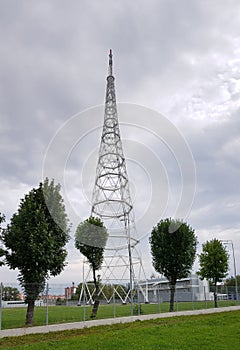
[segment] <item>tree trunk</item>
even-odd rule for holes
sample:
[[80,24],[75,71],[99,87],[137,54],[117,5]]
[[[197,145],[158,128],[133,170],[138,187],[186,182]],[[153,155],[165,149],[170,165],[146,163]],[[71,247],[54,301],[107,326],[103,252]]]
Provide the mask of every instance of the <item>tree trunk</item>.
[[169,312],[173,312],[174,310],[174,302],[175,288],[175,284],[171,284],[170,287],[170,305]]
[[100,302],[98,299],[99,287],[98,282],[96,278],[96,272],[94,268],[93,269],[93,276],[95,288],[94,299],[94,304],[92,310],[91,316],[89,317],[94,318],[95,318],[97,314],[98,310],[98,309]]
[[33,324],[34,316],[34,310],[35,302],[34,300],[30,300],[28,303],[26,318],[26,320],[25,325],[30,326],[34,325]]
[[98,310],[98,309],[100,302],[99,300],[95,299],[94,302],[93,309],[92,307],[92,312],[90,317],[93,318],[95,318],[97,314]]
[[99,288],[96,276],[96,272],[94,268],[93,270],[93,276],[95,288],[95,293],[93,293],[97,296]]
[[217,294],[217,285],[215,282],[214,287],[214,307],[217,308],[218,307]]

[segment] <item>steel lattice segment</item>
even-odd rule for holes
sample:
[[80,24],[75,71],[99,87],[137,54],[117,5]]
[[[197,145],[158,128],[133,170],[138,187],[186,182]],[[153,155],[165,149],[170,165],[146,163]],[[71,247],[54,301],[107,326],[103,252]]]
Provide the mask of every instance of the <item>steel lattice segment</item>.
[[[139,279],[145,277],[144,271],[142,266],[141,259],[136,247],[138,243],[136,232],[134,214],[130,193],[125,159],[120,134],[117,109],[116,98],[112,65],[112,53],[110,49],[106,94],[103,129],[102,133],[94,187],[92,199],[92,206],[91,215],[96,216],[101,218],[108,230],[108,239],[105,251],[104,262],[101,271],[101,280],[105,283],[119,283],[120,286],[123,281],[128,281],[131,290],[125,296],[123,302],[131,300],[133,287]],[[147,300],[146,293],[143,292],[144,299]],[[89,302],[93,296],[89,293]],[[86,276],[89,277],[89,266]]]
[[112,74],[112,55],[110,52],[109,65],[109,71],[110,75],[107,78],[107,82],[104,119],[99,155],[96,173],[96,177],[92,201],[92,214],[101,217],[107,224],[109,231],[108,249],[120,249],[127,246],[128,242],[132,235],[128,231],[134,225],[129,225],[129,216],[133,208],[130,195],[126,166],[120,134],[118,119],[114,81],[115,80]]

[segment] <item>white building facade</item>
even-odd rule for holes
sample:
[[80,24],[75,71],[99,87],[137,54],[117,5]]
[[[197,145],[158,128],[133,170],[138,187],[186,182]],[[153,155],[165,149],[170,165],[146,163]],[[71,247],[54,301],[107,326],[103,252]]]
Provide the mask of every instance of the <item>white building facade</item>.
[[[201,301],[210,300],[211,296],[209,290],[209,284],[207,280],[200,280],[199,276],[195,274],[191,274],[186,278],[177,280],[176,286],[175,297],[175,301],[181,302],[197,301]],[[162,277],[163,278],[155,278],[140,282],[141,287],[147,291],[148,299],[149,303],[159,303],[169,301],[170,295],[170,291],[169,282],[166,278]],[[143,300],[141,292],[139,296],[141,303]]]

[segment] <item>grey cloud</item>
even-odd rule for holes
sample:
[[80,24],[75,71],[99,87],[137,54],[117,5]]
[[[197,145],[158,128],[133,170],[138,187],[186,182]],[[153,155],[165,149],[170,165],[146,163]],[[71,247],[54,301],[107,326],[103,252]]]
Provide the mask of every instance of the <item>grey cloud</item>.
[[[159,1],[155,0],[131,2],[125,0],[120,2],[104,1],[54,1],[28,2],[14,1],[1,3],[0,20],[0,120],[1,142],[0,146],[1,166],[1,210],[11,216],[24,191],[38,184],[41,179],[43,157],[48,146],[57,129],[74,114],[88,107],[104,102],[108,55],[109,48],[113,48],[117,95],[118,101],[128,101],[155,107],[161,112],[166,110],[166,115],[175,123],[189,143],[196,163],[197,173],[197,191],[192,213],[188,218],[200,233],[214,225],[239,227],[239,177],[239,112],[237,108],[239,91],[238,48],[240,6],[238,1],[230,0],[226,6],[226,1]],[[72,179],[84,163],[89,147],[87,142],[74,150],[69,167],[69,178],[75,186],[77,180]],[[168,154],[157,149],[157,153],[167,167],[174,192],[172,200],[179,195],[179,174],[173,161],[168,160]],[[80,189],[71,187],[73,197],[76,202]],[[136,175],[134,181],[141,183],[142,177]],[[151,180],[160,181],[156,173]],[[102,122],[104,116],[99,116],[97,123]],[[123,127],[122,137],[127,136]],[[124,153],[128,159],[128,148]]]

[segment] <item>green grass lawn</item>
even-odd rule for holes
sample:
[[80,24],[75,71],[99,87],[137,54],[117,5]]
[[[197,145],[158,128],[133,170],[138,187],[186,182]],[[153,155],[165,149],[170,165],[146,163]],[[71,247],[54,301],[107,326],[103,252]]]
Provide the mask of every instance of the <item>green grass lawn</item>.
[[[90,306],[86,307],[85,311],[83,306],[79,307],[75,306],[71,307],[63,306],[52,306],[48,308],[48,323],[51,324],[82,321],[90,319],[91,310]],[[26,308],[10,308],[2,309],[2,329],[6,329],[24,327],[25,324]],[[123,305],[119,304],[103,305],[100,304],[97,319],[127,316],[131,315],[130,305]],[[188,302],[184,302],[175,304],[176,311],[210,308],[214,307],[213,302],[194,302],[196,303]],[[152,314],[162,312],[168,312],[169,308],[169,303],[164,303],[162,304],[145,304],[141,305],[141,314]],[[46,323],[46,307],[35,307],[34,322],[34,326],[45,325]],[[219,301],[219,306],[225,306],[236,305],[236,302],[232,301]],[[135,315],[138,314],[138,305],[136,303],[133,309]]]
[[102,326],[69,331],[30,335],[19,337],[14,337],[4,338],[0,340],[0,349],[47,350],[51,349],[58,350],[68,349],[69,350],[110,350],[114,349],[121,350],[125,349],[138,350],[158,350],[162,349],[167,350],[227,350],[239,350],[240,346],[240,329],[239,325],[240,317],[240,311],[231,311],[217,314],[186,316],[146,321],[138,321],[126,324],[118,324],[111,326]]

